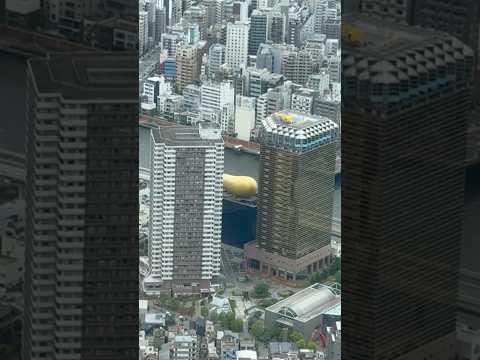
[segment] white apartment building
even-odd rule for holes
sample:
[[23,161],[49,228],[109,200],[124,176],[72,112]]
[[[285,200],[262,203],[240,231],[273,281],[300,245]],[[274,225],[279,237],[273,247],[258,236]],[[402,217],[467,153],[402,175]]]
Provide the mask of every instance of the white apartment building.
[[158,98],[160,96],[164,96],[168,95],[172,93],[171,83],[167,82],[163,76],[154,76],[149,78],[145,81],[143,91],[143,95],[147,97],[147,104],[157,104]]
[[252,97],[245,97],[240,95],[236,98],[235,121],[235,133],[237,134],[237,138],[242,140],[249,141],[252,133],[252,131],[255,127],[255,109],[256,99]]
[[224,147],[220,129],[213,124],[200,123],[198,128],[173,126],[162,127],[152,130],[151,197],[151,212],[149,248],[150,273],[144,281],[144,288],[147,293],[154,293],[197,294],[210,292],[211,280],[220,272],[221,221],[222,213],[223,187]]
[[241,68],[247,66],[248,56],[249,23],[245,22],[237,22],[233,23],[228,23],[227,25],[226,48],[225,61],[234,72],[239,70]]
[[217,120],[214,122],[217,122],[223,132],[229,132],[231,129],[231,125],[233,122],[234,111],[235,91],[232,83],[228,81],[224,81],[220,83],[208,82],[201,85],[201,112],[204,112],[210,116],[214,116]]

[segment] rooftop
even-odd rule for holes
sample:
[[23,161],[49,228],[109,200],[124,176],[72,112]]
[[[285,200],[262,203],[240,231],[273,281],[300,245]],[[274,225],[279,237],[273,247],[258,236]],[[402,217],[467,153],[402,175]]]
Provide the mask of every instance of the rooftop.
[[185,343],[186,342],[190,343],[194,341],[195,340],[193,336],[187,335],[176,335],[175,338],[175,342],[181,342]]
[[372,56],[379,58],[394,56],[402,54],[409,50],[421,48],[447,38],[453,38],[445,33],[416,26],[411,26],[390,22],[360,14],[359,13],[343,15],[342,20],[345,27],[344,35],[351,36],[352,42],[345,41],[345,47],[347,51]]
[[339,290],[334,286],[323,285],[318,283],[312,285],[273,305],[267,308],[266,311],[274,312],[301,322],[305,322],[322,314],[338,309],[338,306],[341,302],[341,298]]
[[281,111],[273,114],[262,121],[262,126],[260,130],[260,136],[263,142],[271,144],[277,147],[288,149],[297,152],[306,152],[317,146],[335,141],[337,135],[338,127],[333,121],[325,117],[319,116],[313,116],[297,113],[285,111]]
[[217,143],[223,142],[220,132],[218,132],[218,136],[213,136],[216,129],[210,125],[203,124],[198,128],[178,126],[160,126],[157,128],[152,130],[152,135],[154,139],[155,143],[164,143],[169,146],[208,146]]
[[322,121],[327,124],[330,120],[326,118],[309,116],[309,115],[297,113],[286,111],[280,111],[273,114],[266,119],[265,123],[273,128],[282,127],[286,127],[294,129],[304,129],[320,124]]
[[[359,45],[354,46],[355,51],[371,54],[380,55],[390,55],[410,49],[414,49],[420,45],[431,43],[440,36],[446,36],[438,32],[416,27],[396,23],[386,22],[380,19],[369,17],[363,14],[356,13],[344,15],[342,20],[348,29],[350,29],[359,40]],[[348,42],[345,42],[346,47],[348,48]]]
[[295,352],[297,351],[297,347],[293,343],[287,342],[270,342],[269,347],[269,349],[270,355],[279,354],[285,354],[291,352]]
[[241,350],[237,352],[237,359],[240,360],[256,360],[257,358],[257,352],[253,350]]
[[105,102],[111,100],[138,103],[138,59],[131,53],[125,53],[112,55],[104,53],[82,52],[76,53],[57,53],[51,54],[45,58],[35,58],[28,61],[30,71],[33,76],[35,86],[39,93],[44,94],[62,95],[65,100],[88,100]]
[[147,313],[145,316],[145,321],[146,323],[155,324],[165,324],[166,315],[162,313]]
[[[403,106],[414,104],[419,98],[424,98],[434,91],[444,91],[444,86],[463,86],[470,81],[473,68],[473,51],[457,39],[445,33],[422,28],[391,23],[361,15],[345,15],[343,34],[345,46],[342,50],[342,76],[347,80],[342,90],[342,98],[356,98],[380,105],[397,103]],[[377,89],[381,89],[377,84],[385,85],[382,90],[365,90],[365,86],[375,85]],[[371,94],[367,99],[365,93]],[[358,82],[363,82],[361,87]],[[428,88],[428,92],[423,91]]]

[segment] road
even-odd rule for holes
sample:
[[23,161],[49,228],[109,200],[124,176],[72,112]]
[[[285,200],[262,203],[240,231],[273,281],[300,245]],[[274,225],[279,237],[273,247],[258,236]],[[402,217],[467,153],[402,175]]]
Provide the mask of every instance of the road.
[[145,79],[152,75],[159,60],[160,53],[161,51],[160,47],[155,47],[146,54],[140,58],[139,63],[139,84],[141,90]]

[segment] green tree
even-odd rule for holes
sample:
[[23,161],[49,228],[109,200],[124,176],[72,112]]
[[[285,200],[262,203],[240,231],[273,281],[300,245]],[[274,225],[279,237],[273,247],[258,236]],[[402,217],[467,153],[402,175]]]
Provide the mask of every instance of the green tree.
[[288,336],[288,340],[291,342],[297,343],[299,340],[303,340],[304,338],[302,334],[297,330],[291,330]]
[[341,265],[340,258],[338,257],[334,257],[330,265],[329,266],[328,271],[329,275],[335,275],[341,269]]
[[306,348],[313,350],[316,350],[317,348],[317,344],[313,341],[308,341],[306,345]]
[[240,319],[235,319],[231,321],[230,326],[230,330],[234,332],[241,332],[243,329],[243,321]]
[[209,317],[210,320],[215,323],[216,322],[218,321],[218,317],[219,317],[216,311],[214,310],[210,312]]
[[264,321],[263,321],[259,319],[254,322],[251,327],[251,330],[250,330],[253,336],[258,339],[263,336],[263,335],[265,331],[264,325]]
[[337,283],[341,283],[341,271],[338,271],[335,276],[335,280]]
[[272,298],[267,298],[269,299],[261,299],[263,300],[259,301],[258,306],[265,309],[266,308],[276,303],[278,301]]
[[236,320],[235,319],[235,316],[233,312],[229,312],[227,313],[222,313],[218,315],[218,320],[223,329],[230,329],[232,321]]
[[256,285],[254,289],[255,297],[258,298],[265,298],[269,296],[270,294],[268,285],[266,283],[262,282],[262,283]]
[[275,340],[281,340],[282,332],[279,326],[274,325],[271,329],[271,338]]
[[157,349],[159,349],[161,346],[163,342],[164,332],[159,328],[155,328],[153,332],[153,346]]
[[201,309],[201,315],[206,318],[207,316],[208,318],[209,313],[208,308],[204,306],[202,306]]
[[305,340],[303,338],[302,336],[302,338],[295,342],[295,343],[299,350],[300,349],[304,349],[306,346]]

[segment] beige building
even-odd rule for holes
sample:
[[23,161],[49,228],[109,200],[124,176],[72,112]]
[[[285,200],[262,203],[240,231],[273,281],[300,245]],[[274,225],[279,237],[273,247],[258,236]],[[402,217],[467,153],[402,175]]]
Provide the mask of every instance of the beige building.
[[180,45],[176,50],[176,81],[175,79],[177,93],[182,94],[183,90],[186,86],[192,84],[196,80],[198,80],[200,75],[200,61],[197,47],[190,45]]

